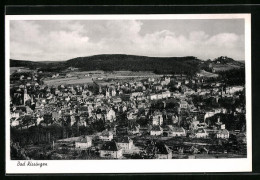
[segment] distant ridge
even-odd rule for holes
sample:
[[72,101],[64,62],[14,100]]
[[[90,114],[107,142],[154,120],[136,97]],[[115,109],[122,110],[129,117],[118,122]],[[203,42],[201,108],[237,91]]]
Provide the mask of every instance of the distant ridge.
[[[194,74],[200,70],[200,65],[205,62],[193,56],[177,57],[153,57],[132,55],[120,54],[103,54],[99,55],[96,55],[84,57],[79,57],[75,58],[65,61],[44,61],[38,62],[32,61],[16,60],[10,59],[10,67],[27,67],[33,69],[39,68],[45,71],[61,71],[71,67],[79,68],[79,70],[89,71],[93,70],[116,71],[122,70],[135,71],[152,71],[156,73],[166,74],[173,73]],[[228,57],[229,64],[233,60],[232,62],[238,62]],[[224,62],[223,58],[221,56],[219,60]]]

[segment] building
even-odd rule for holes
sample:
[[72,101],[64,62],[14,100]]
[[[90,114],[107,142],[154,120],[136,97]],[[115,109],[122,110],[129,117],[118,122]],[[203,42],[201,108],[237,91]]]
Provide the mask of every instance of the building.
[[162,92],[162,98],[167,98],[171,97],[171,93],[168,91],[164,91],[166,92]]
[[112,109],[110,109],[107,114],[106,116],[106,120],[112,122],[116,120],[116,118],[115,111]]
[[128,128],[128,134],[133,135],[139,134],[140,132],[140,125],[133,125],[129,127]]
[[219,129],[221,130],[217,131],[216,136],[218,138],[224,139],[228,139],[229,137],[229,131],[226,129]]
[[151,130],[150,131],[150,135],[155,136],[159,136],[163,134],[163,129],[159,126],[153,126]]
[[123,149],[123,151],[132,149],[133,145],[133,140],[128,137],[118,137],[120,138],[116,138],[115,141],[117,145]]
[[158,95],[156,94],[150,94],[150,100],[157,100],[158,99]]
[[110,158],[117,159],[122,157],[122,148],[117,145],[115,141],[109,141],[105,143],[100,150],[100,157],[106,158]]
[[79,138],[75,140],[75,148],[82,149],[86,149],[92,146],[92,138],[87,136],[85,136],[81,137],[83,136],[79,137]]
[[162,113],[158,111],[155,111],[152,116],[152,125],[162,125],[163,124],[163,120]]
[[113,139],[113,135],[111,131],[110,131],[104,130],[106,131],[103,131],[99,137],[100,140],[105,141],[111,141]]
[[24,100],[23,101],[25,106],[26,101],[30,99],[31,99],[28,93],[27,94],[27,89],[25,87],[24,92]]
[[172,152],[170,148],[166,145],[162,143],[156,143],[155,146],[155,158],[158,159],[172,159]]
[[173,126],[171,130],[168,135],[169,136],[175,136],[173,137],[178,136],[186,136],[186,130],[182,127]]
[[196,132],[195,133],[195,137],[198,138],[207,138],[209,134],[207,133],[205,129],[201,128],[198,128]]
[[91,137],[85,136],[81,136],[77,137],[73,137],[69,138],[61,139],[56,142],[55,147],[60,148],[58,149],[62,148],[63,149],[64,147],[69,148],[74,148],[74,147],[78,149],[86,149],[92,146],[92,141]]
[[179,108],[182,109],[187,109],[188,107],[188,103],[185,101],[180,101],[179,104]]

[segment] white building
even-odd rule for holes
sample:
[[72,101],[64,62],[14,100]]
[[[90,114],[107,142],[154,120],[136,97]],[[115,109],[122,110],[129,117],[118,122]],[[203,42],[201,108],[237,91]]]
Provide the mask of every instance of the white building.
[[128,137],[119,137],[121,138],[117,138],[115,141],[117,145],[123,149],[123,151],[127,150],[131,150],[133,146],[133,140]]
[[152,116],[152,125],[162,125],[163,124],[163,120],[162,113],[158,112],[154,112],[154,114]]
[[206,138],[210,135],[206,132],[206,130],[202,128],[201,128],[197,129],[197,130],[195,134],[195,137],[198,138]]
[[216,137],[219,138],[224,139],[228,139],[229,137],[229,131],[226,129],[222,129],[220,130],[216,133]]
[[155,136],[159,136],[163,134],[163,129],[159,126],[153,126],[151,130],[150,131],[150,135]]
[[112,122],[116,120],[116,118],[115,111],[112,109],[110,109],[107,114],[106,116],[106,120]]
[[170,130],[168,136],[174,136],[172,137],[179,136],[186,136],[186,130],[182,127],[170,126]]
[[111,141],[113,139],[113,135],[111,131],[110,131],[104,130],[106,131],[103,131],[99,137],[100,140],[105,141]]
[[155,158],[158,159],[172,159],[172,151],[167,145],[160,143],[156,144],[155,145]]
[[157,100],[158,98],[157,94],[150,94],[150,99],[153,100]]
[[106,142],[102,147],[100,151],[100,157],[107,158],[112,158],[117,159],[122,157],[122,148],[117,145],[116,142],[112,141],[108,141],[110,142]]
[[75,142],[75,148],[82,149],[86,149],[92,146],[92,138],[90,137],[85,136],[87,137],[82,137],[78,138]]

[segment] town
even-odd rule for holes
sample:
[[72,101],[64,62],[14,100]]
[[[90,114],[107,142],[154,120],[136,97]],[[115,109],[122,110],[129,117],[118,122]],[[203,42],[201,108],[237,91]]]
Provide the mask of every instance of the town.
[[10,77],[11,155],[12,159],[58,160],[64,159],[184,159],[229,158],[243,158],[247,156],[246,133],[245,85],[243,81],[234,82],[228,73],[218,72],[209,65],[210,70],[202,70],[192,75],[182,74],[156,74],[152,72],[116,71],[82,71],[74,67],[69,67],[65,70],[60,72],[45,72],[39,69],[15,68]]

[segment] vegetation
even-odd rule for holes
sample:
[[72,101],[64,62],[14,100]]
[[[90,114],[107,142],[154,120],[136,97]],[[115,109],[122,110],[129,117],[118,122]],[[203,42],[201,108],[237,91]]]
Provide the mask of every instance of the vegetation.
[[85,57],[80,57],[72,59],[67,61],[55,62],[47,63],[49,62],[38,62],[28,61],[14,60],[10,60],[10,67],[28,67],[32,69],[38,68],[44,72],[59,72],[69,67],[74,67],[79,68],[86,71],[96,70],[113,71],[123,70],[138,71],[152,71],[156,73],[165,74],[175,73],[192,74],[196,73],[198,69],[198,65],[202,62],[196,58],[192,56],[184,57],[151,57],[141,56],[127,55],[114,54],[110,55],[100,55]]

